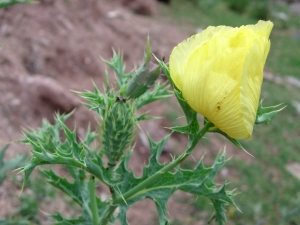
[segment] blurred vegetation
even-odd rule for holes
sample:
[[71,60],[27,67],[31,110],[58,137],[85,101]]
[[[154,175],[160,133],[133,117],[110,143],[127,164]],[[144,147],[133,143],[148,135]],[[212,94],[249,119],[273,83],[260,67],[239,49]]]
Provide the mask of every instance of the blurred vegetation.
[[21,156],[20,155],[10,160],[5,160],[4,157],[7,150],[9,146],[10,145],[5,145],[0,151],[0,186],[7,176],[7,174],[8,172],[21,166],[24,165],[25,160],[26,156],[25,155]]
[[0,8],[5,8],[12,5],[19,4],[31,4],[36,2],[33,0],[0,0]]
[[[289,5],[282,3],[278,4],[274,1],[244,0],[237,1],[233,0],[212,0],[209,5],[206,0],[193,0],[189,1],[179,0],[173,0],[172,5],[168,7],[160,5],[160,14],[180,28],[190,32],[190,35],[200,31],[210,25],[215,26],[219,25],[238,26],[257,23],[258,18],[269,19],[274,22],[274,28],[271,35],[271,49],[266,64],[266,69],[274,74],[281,80],[280,82],[264,81],[261,96],[264,100],[265,106],[283,103],[288,106],[282,112],[275,116],[269,125],[260,125],[255,127],[252,140],[242,142],[243,146],[255,157],[248,163],[240,156],[235,156],[226,164],[229,174],[226,179],[231,182],[232,188],[236,188],[239,193],[234,199],[242,213],[230,205],[227,210],[228,224],[239,225],[268,224],[291,225],[300,224],[300,181],[285,168],[291,163],[300,163],[300,143],[299,114],[293,102],[299,102],[300,96],[300,88],[284,81],[287,76],[292,76],[300,80],[300,14],[291,14]],[[204,198],[198,198],[194,203],[194,207],[203,212],[212,210]],[[216,150],[209,153],[214,157],[218,151],[212,144],[210,148]],[[174,110],[171,115],[175,117]],[[200,219],[195,215],[195,220]],[[166,111],[166,115],[171,114]]]
[[[38,213],[37,212],[37,207],[38,203],[35,199],[31,202],[31,198],[26,199],[25,197],[25,202],[22,201],[21,205],[17,208],[15,212],[11,212],[10,217],[5,219],[0,218],[0,225],[25,225],[30,224],[29,220],[28,220],[24,218],[28,218],[28,215],[32,215],[32,213],[28,214],[29,213],[23,213],[22,214],[23,210],[32,212],[34,209],[34,214]],[[26,161],[27,163],[26,155],[18,155],[13,158],[14,159],[7,160],[4,158],[5,154],[9,147],[9,145],[5,145],[0,151],[0,186],[8,176],[8,175],[11,171],[12,170],[20,167],[25,165]],[[30,202],[29,206],[28,203],[26,206],[26,202]]]

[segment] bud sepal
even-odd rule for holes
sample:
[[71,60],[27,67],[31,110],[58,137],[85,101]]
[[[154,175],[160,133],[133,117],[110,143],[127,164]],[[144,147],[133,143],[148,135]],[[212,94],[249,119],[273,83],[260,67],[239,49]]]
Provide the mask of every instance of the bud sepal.
[[282,104],[277,105],[273,106],[265,107],[262,106],[262,101],[261,101],[258,107],[255,123],[255,124],[268,123],[270,122],[272,117],[284,109],[286,106],[283,107],[279,109],[275,109],[282,105]]

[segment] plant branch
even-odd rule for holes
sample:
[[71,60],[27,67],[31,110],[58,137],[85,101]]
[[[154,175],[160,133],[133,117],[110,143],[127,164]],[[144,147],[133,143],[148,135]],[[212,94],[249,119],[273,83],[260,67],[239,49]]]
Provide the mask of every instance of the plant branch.
[[173,161],[163,168],[136,186],[122,195],[117,197],[108,208],[101,222],[101,225],[106,225],[109,221],[113,213],[119,204],[123,203],[125,200],[125,202],[134,196],[138,195],[138,193],[154,182],[158,179],[164,174],[175,168],[177,166],[188,157],[198,142],[210,128],[212,124],[211,122],[207,122],[205,126],[198,132],[193,136],[189,136],[191,137],[191,141],[189,146],[185,151],[184,153],[183,153]]
[[94,225],[98,225],[99,223],[99,217],[98,212],[97,201],[95,191],[95,178],[92,174],[89,183],[90,202],[91,204],[92,220],[92,224]]
[[168,172],[177,166],[189,156],[196,144],[204,135],[208,130],[211,125],[210,121],[195,135],[196,136],[192,139],[197,140],[196,142],[192,141],[193,144],[192,144],[188,147],[184,153],[183,153],[176,159],[160,170],[156,172],[156,173],[149,177],[138,185],[133,188],[125,193],[121,196],[117,197],[113,203],[113,205],[117,205],[122,203],[138,193],[142,190],[146,188],[149,184],[151,184],[160,177],[164,174]]
[[117,205],[109,205],[109,206],[106,211],[106,213],[105,213],[103,218],[98,225],[107,225],[116,208],[119,206]]

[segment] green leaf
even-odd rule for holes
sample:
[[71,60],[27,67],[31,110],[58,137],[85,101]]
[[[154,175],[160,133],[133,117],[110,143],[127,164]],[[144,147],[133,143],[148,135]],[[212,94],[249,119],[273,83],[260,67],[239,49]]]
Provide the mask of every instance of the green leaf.
[[221,201],[217,199],[211,199],[213,205],[215,209],[215,212],[211,218],[209,222],[213,220],[214,218],[216,222],[220,225],[224,225],[227,220],[226,215],[226,211],[224,207],[227,205],[225,204]]
[[201,196],[205,196],[211,200],[215,209],[215,212],[210,220],[215,219],[217,223],[218,222],[219,225],[223,225],[226,221],[226,211],[224,207],[229,204],[231,204],[235,206],[236,207],[232,197],[234,195],[232,191],[227,192],[226,189],[226,185],[223,185],[220,187],[218,189],[214,183],[214,179],[216,175],[225,164],[227,162],[226,157],[226,155],[225,150],[222,154],[218,154],[212,167],[211,166],[212,171],[211,172],[206,178],[202,184],[198,187],[187,186],[180,188],[180,190],[193,194]]
[[148,91],[146,92],[138,98],[137,98],[135,102],[137,110],[138,109],[145,105],[155,101],[163,99],[169,97],[174,93],[168,89],[170,87],[166,84],[168,83],[159,84],[159,83],[155,85],[152,91]]
[[277,109],[281,104],[275,106],[263,107],[262,105],[262,101],[261,101],[258,107],[256,118],[256,119],[255,123],[258,124],[265,123],[269,123],[274,115],[275,115],[284,109],[286,106],[283,107],[279,109]]
[[216,186],[214,183],[214,179],[216,175],[225,164],[227,162],[226,158],[226,154],[225,152],[222,154],[218,154],[213,165],[210,168],[210,172],[209,174],[202,183],[198,186],[194,186],[190,185],[181,187],[180,190],[193,194],[207,197],[211,199],[217,200],[235,205],[232,199],[231,198],[231,194],[227,195],[232,192],[226,192],[225,187],[227,186],[225,185],[221,186],[220,188],[216,188]]
[[[83,103],[86,107],[95,111],[101,116],[102,115],[102,111],[105,109],[107,104],[110,99],[109,98],[110,96],[106,96],[103,95],[96,86],[94,83],[94,88],[93,92],[88,91],[82,92],[74,92],[76,93],[83,98],[89,102],[87,103]],[[112,98],[115,96],[111,96],[112,97]]]
[[0,8],[2,8],[10,6],[16,4],[31,4],[35,2],[32,0],[1,0],[0,3]]
[[[92,174],[104,183],[109,184],[108,173],[103,165],[101,158],[95,152],[97,151],[89,149],[89,144],[93,141],[96,136],[95,133],[87,132],[85,140],[79,144],[77,140],[75,131],[70,131],[64,123],[68,116],[63,116],[57,115],[54,126],[44,121],[42,128],[36,131],[25,131],[26,136],[22,141],[32,146],[32,157],[29,163],[20,169],[25,172],[24,182],[26,182],[34,168],[39,165],[52,164],[57,164],[73,166],[84,170]],[[66,138],[64,142],[61,141],[60,133],[63,132]]]
[[19,219],[14,219],[8,218],[10,219],[3,219],[5,220],[0,219],[0,225],[31,225],[33,224],[29,221],[24,219],[17,220]]
[[[160,225],[169,223],[165,215],[167,202],[173,192],[180,189],[198,189],[207,177],[213,170],[212,168],[205,168],[201,162],[192,170],[187,170],[178,168],[173,172],[167,172],[161,175],[159,179],[154,182],[148,183],[146,187],[135,193],[120,206],[121,212],[120,210],[119,218],[122,224],[127,224],[126,219],[126,210],[137,201],[146,198],[150,198],[155,202],[160,218]],[[119,174],[119,184],[115,187],[121,197],[125,193],[145,180],[149,177],[155,174],[165,166],[158,161],[164,146],[170,136],[168,136],[158,142],[154,142],[149,136],[150,149],[151,153],[148,165],[144,167],[143,176],[139,178],[135,177],[132,172],[127,170],[127,165],[130,155],[122,161],[117,169],[117,173]],[[126,193],[123,197],[125,197]]]
[[176,132],[177,132],[189,135],[189,136],[192,135],[192,136],[197,134],[199,130],[199,124],[196,116],[195,115],[194,119],[192,119],[188,125],[182,126],[178,126],[167,128]]
[[55,214],[57,215],[51,215],[52,218],[56,221],[55,224],[56,225],[93,225],[91,220],[89,218],[85,218],[82,216],[78,218],[74,219],[67,219],[63,217],[60,213]]
[[171,127],[167,128],[170,129],[170,130],[184,134],[188,134],[189,135],[191,134],[190,127],[189,125],[184,125],[186,126],[179,126]]
[[160,117],[151,116],[147,115],[147,112],[144,113],[140,115],[136,118],[136,121],[146,120],[150,120],[159,119]]
[[116,53],[113,49],[113,56],[111,60],[111,61],[102,60],[106,63],[106,64],[114,70],[117,75],[119,79],[118,83],[118,87],[121,88],[127,81],[127,79],[132,75],[130,74],[125,74],[125,66],[123,62],[123,57],[121,53]]
[[[51,170],[43,170],[43,173],[48,182],[68,195],[77,203],[82,207],[82,216],[77,219],[67,219],[59,214],[53,216],[53,218],[57,220],[56,224],[92,224],[92,214],[90,208],[90,191],[86,178],[85,171],[93,175],[108,186],[110,183],[108,172],[104,166],[101,158],[101,154],[97,154],[98,152],[89,148],[89,146],[98,135],[88,130],[84,139],[84,141],[78,142],[75,130],[72,131],[64,124],[69,115],[63,116],[58,115],[55,119],[55,123],[52,125],[46,121],[44,121],[42,128],[36,131],[26,131],[26,138],[22,141],[33,146],[31,162],[22,168],[25,174],[24,183],[28,180],[30,174],[36,166],[48,164],[59,164],[65,167],[73,178],[72,182],[56,174]],[[106,203],[102,202],[97,196],[96,200],[92,202],[98,206],[94,208],[98,211],[99,216],[104,213]],[[62,132],[64,137],[63,142],[61,136]]]
[[[83,211],[81,217],[77,219],[67,219],[59,214],[52,217],[57,220],[56,224],[92,224],[91,220],[92,216],[90,210],[91,199],[90,198],[90,190],[88,187],[88,181],[85,180],[85,175],[83,170],[69,166],[67,168],[73,178],[73,182],[72,183],[66,180],[66,179],[55,174],[53,170],[42,170],[42,171],[48,182],[68,195],[77,203],[82,207]],[[99,216],[103,214],[107,203],[102,201],[96,195],[95,197]]]
[[43,175],[46,177],[48,183],[61,190],[66,194],[70,196],[73,200],[81,206],[83,206],[84,202],[83,200],[87,197],[87,194],[83,194],[82,192],[87,192],[87,182],[83,180],[78,179],[74,179],[73,183],[68,182],[66,179],[59,176],[51,169],[49,170],[42,170]]

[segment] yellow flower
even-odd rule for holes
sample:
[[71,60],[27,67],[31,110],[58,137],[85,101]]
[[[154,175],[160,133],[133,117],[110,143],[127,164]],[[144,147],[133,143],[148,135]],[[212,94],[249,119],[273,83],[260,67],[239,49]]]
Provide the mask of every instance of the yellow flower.
[[171,54],[169,64],[171,77],[178,89],[182,91],[183,96],[194,110],[208,118],[216,127],[234,139],[249,139],[251,138],[259,101],[260,93],[263,77],[263,70],[270,46],[269,36],[273,26],[273,23],[269,21],[260,21],[255,25],[249,25],[236,28],[226,26],[210,27],[184,41],[174,48]]

